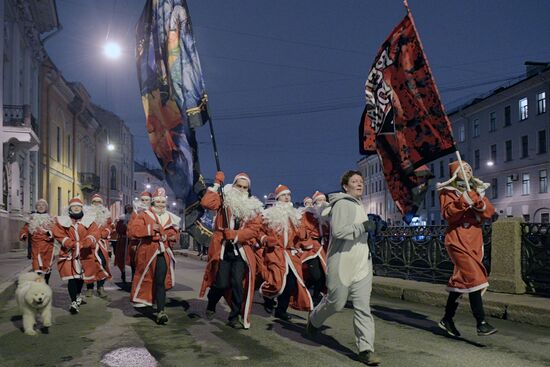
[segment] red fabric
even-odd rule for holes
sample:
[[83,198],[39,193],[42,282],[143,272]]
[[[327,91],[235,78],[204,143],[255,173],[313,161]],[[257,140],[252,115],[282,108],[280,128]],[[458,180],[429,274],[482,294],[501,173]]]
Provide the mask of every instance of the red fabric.
[[[171,217],[164,225],[159,221],[159,217],[149,209],[138,214],[131,222],[128,229],[128,235],[133,238],[139,239],[140,243],[136,251],[136,269],[132,284],[132,288],[130,298],[131,302],[152,306],[154,299],[154,276],[155,272],[157,255],[162,251],[162,244],[165,250],[163,255],[166,261],[168,269],[165,279],[165,287],[167,291],[175,285],[175,259],[171,249],[177,240],[179,233],[177,226],[179,224],[172,222]],[[159,226],[157,230],[154,229],[155,224]]]
[[330,228],[328,223],[322,226],[319,223],[319,222],[313,213],[306,211],[302,217],[301,225],[305,228],[308,240],[302,241],[301,246],[303,252],[301,256],[303,265],[304,277],[307,281],[308,276],[305,271],[307,267],[305,264],[306,261],[319,257],[324,273],[326,274],[326,261],[327,263],[326,247],[328,244],[330,233]]
[[20,240],[27,240],[30,236],[31,245],[32,267],[34,272],[41,273],[50,273],[52,269],[54,256],[54,240],[52,235],[41,228],[37,228],[33,234],[30,234],[29,229],[29,224],[27,223],[20,231]]
[[360,129],[360,152],[368,155],[378,153],[384,167],[384,175],[393,199],[403,214],[416,212],[419,204],[423,199],[427,182],[431,175],[425,164],[450,153],[456,150],[450,122],[444,111],[438,92],[411,17],[408,13],[395,28],[382,45],[376,57],[366,83],[366,107],[361,120]]
[[114,262],[121,272],[125,272],[125,266],[130,265],[129,246],[129,239],[127,234],[128,224],[125,220],[118,220],[115,227],[115,231],[117,235],[117,243],[115,253],[115,258]]
[[467,293],[475,291],[487,283],[487,272],[482,262],[483,256],[483,239],[481,226],[483,221],[491,218],[495,211],[493,206],[486,197],[479,198],[485,205],[485,210],[479,211],[471,207],[458,190],[450,189],[442,189],[439,196],[442,216],[449,224],[445,237],[445,246],[454,266],[453,274],[449,280],[448,285],[449,289]]
[[[87,283],[91,283],[112,278],[110,268],[109,248],[110,246],[110,236],[113,229],[113,223],[111,218],[108,218],[104,224],[97,226],[98,232],[98,242],[96,247],[94,248],[83,249],[81,253],[81,259],[84,270],[84,281]],[[100,251],[102,253],[106,263],[102,266],[99,254]]]

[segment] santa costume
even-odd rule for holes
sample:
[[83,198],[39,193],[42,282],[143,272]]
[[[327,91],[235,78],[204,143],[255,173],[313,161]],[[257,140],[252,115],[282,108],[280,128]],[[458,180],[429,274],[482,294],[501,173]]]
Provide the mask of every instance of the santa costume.
[[85,273],[84,278],[87,287],[86,296],[90,298],[93,294],[94,283],[97,282],[97,295],[102,298],[106,298],[107,294],[104,290],[104,286],[105,280],[111,279],[111,275],[109,261],[109,255],[110,237],[113,230],[113,224],[110,212],[103,204],[103,200],[100,194],[94,194],[91,198],[92,205],[84,209],[95,217],[95,222],[98,228],[99,234],[99,242],[95,249],[88,249],[83,251],[81,255]]
[[117,221],[115,227],[115,231],[117,235],[117,242],[115,250],[115,258],[114,263],[119,269],[121,273],[121,279],[123,283],[126,283],[126,278],[125,273],[126,265],[130,265],[130,259],[128,250],[129,248],[129,239],[127,233],[128,223],[133,214],[133,209],[131,205],[125,205],[125,214],[120,217]]
[[263,205],[256,197],[249,195],[251,181],[247,173],[238,173],[231,184],[223,186],[223,201],[219,189],[224,180],[223,172],[218,172],[213,186],[208,189],[201,201],[202,207],[217,212],[208,254],[208,262],[205,272],[199,296],[203,297],[207,288],[209,288],[206,314],[209,319],[214,316],[216,305],[223,295],[231,308],[229,316],[229,325],[235,328],[250,328],[250,312],[251,312],[257,268],[255,249],[259,232],[262,225],[261,212]]
[[[462,294],[468,294],[472,312],[477,322],[477,331],[480,336],[490,335],[498,331],[486,322],[482,300],[482,295],[488,286],[487,272],[482,262],[483,258],[483,239],[482,228],[483,222],[491,218],[495,212],[493,206],[485,195],[485,191],[490,185],[472,176],[472,168],[464,161],[460,167],[459,161],[455,161],[448,165],[451,177],[448,181],[437,184],[442,216],[448,223],[445,238],[445,246],[450,258],[454,265],[453,273],[448,282],[447,289],[449,293],[444,318],[440,321],[439,326],[455,337],[460,335],[453,322],[453,318],[458,307],[458,300]],[[465,180],[469,182],[469,192]]]
[[59,242],[60,246],[58,261],[58,269],[62,280],[68,280],[68,289],[71,300],[70,313],[75,314],[79,312],[79,306],[84,303],[80,295],[83,284],[84,270],[81,261],[81,255],[82,251],[94,251],[98,245],[99,231],[95,221],[95,217],[83,211],[83,204],[80,198],[76,197],[70,200],[67,214],[56,217],[52,232],[54,239]]
[[27,222],[20,231],[20,240],[25,241],[30,240],[31,244],[31,254],[33,271],[40,274],[44,274],[46,282],[48,284],[54,260],[54,240],[52,230],[54,223],[54,218],[47,212],[48,208],[47,200],[39,199],[36,204],[37,212],[31,214]]
[[308,239],[303,246],[304,250],[302,258],[304,278],[309,289],[313,286],[313,292],[312,296],[315,306],[319,303],[322,297],[321,292],[324,290],[326,281],[327,260],[326,249],[328,245],[330,234],[330,221],[328,217],[322,215],[322,212],[328,205],[324,194],[317,191],[313,194],[313,206],[306,208],[303,213],[302,224],[305,226]]
[[[263,255],[264,259],[264,266],[262,272],[263,282],[260,287],[260,293],[269,299],[277,298],[277,305],[275,309],[275,317],[287,321],[291,319],[290,315],[286,312],[289,305],[296,310],[311,311],[313,304],[312,299],[303,279],[301,254],[303,242],[306,238],[305,228],[301,224],[302,214],[293,207],[290,201],[290,189],[284,185],[278,185],[275,191],[277,201],[275,205],[263,211],[263,223],[261,241],[264,247]],[[284,202],[283,195],[287,196],[288,201]]]
[[[152,194],[147,191],[143,191],[138,199],[133,202],[133,211],[128,221],[128,228],[131,226],[133,221],[137,218],[139,213],[149,209],[151,206],[152,198]],[[140,240],[129,235],[127,230],[127,235],[129,240],[128,247],[128,256],[129,264],[131,268],[132,272],[132,281],[135,273],[136,265],[136,257],[137,247],[139,246]]]
[[168,322],[168,318],[164,310],[166,299],[166,291],[172,288],[175,284],[175,258],[171,248],[178,241],[179,233],[180,218],[166,210],[167,197],[164,188],[157,188],[152,196],[153,202],[151,208],[140,212],[128,225],[128,235],[140,241],[136,254],[136,271],[133,278],[130,299],[135,307],[153,306],[156,302],[157,310],[157,316],[156,320],[158,324],[164,324]]

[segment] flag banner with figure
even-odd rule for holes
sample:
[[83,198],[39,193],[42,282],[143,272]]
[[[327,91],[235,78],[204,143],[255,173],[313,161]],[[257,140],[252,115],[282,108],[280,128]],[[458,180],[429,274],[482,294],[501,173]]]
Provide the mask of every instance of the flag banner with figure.
[[410,12],[404,18],[395,28],[381,46],[370,71],[365,85],[366,103],[359,128],[360,152],[365,155],[378,154],[382,162],[384,174],[390,194],[406,220],[414,215],[423,200],[429,181],[433,176],[425,164],[456,151],[450,122],[444,111],[437,89]]
[[200,195],[205,191],[205,184],[200,172],[197,143],[194,129],[203,125],[209,118],[205,85],[193,36],[188,8],[185,0],[147,0],[141,16],[136,27],[136,60],[140,92],[146,118],[146,127],[152,148],[164,172],[168,183],[178,199],[182,199],[186,206],[185,224],[190,233],[203,215],[203,211],[198,202]]

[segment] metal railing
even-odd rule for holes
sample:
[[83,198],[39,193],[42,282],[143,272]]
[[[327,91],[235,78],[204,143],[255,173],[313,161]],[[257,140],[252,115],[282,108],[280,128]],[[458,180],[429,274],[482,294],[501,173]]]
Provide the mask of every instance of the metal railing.
[[80,173],[79,174],[79,180],[82,187],[82,190],[89,191],[98,191],[100,187],[100,178],[97,174],[93,173],[82,172]]
[[[435,283],[446,283],[453,272],[453,264],[448,255],[444,245],[445,231],[447,226],[441,225],[439,226],[397,227],[390,227],[379,236],[371,247],[373,255],[373,263],[375,275],[430,282]],[[488,272],[490,272],[491,234],[491,225],[487,224],[482,227],[484,244],[484,257],[483,262]]]
[[35,119],[33,115],[32,117],[30,106],[28,105],[3,105],[3,122],[4,126],[19,127],[25,127],[32,128],[38,134],[38,127]]
[[521,223],[522,235],[522,248],[521,252],[522,270],[522,278],[526,284],[528,293],[547,296],[550,296],[550,223]]

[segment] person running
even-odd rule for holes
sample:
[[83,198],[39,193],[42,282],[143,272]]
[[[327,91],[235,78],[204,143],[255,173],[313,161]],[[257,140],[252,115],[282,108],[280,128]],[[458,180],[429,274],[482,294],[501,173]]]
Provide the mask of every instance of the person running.
[[341,177],[341,186],[344,192],[329,195],[331,222],[331,235],[327,258],[327,285],[328,293],[310,314],[306,328],[306,335],[312,338],[316,337],[325,321],[335,313],[342,311],[349,298],[353,304],[355,341],[358,351],[357,359],[361,362],[371,366],[380,365],[380,360],[374,353],[375,326],[370,307],[370,297],[372,288],[373,270],[368,240],[368,231],[377,227],[374,222],[369,221],[361,200],[364,190],[364,181],[361,173],[357,171],[348,171]]
[[[139,199],[133,202],[133,211],[128,221],[128,228],[131,226],[133,221],[137,218],[139,213],[149,209],[151,206],[152,198],[152,194],[147,191],[143,191],[140,195]],[[129,237],[128,254],[129,264],[131,268],[132,276],[131,282],[134,277],[136,266],[136,255],[137,249],[140,243],[140,240],[131,236],[127,230],[128,239]]]
[[156,323],[162,325],[168,323],[168,317],[165,311],[166,297],[166,291],[172,288],[175,284],[175,258],[171,247],[178,242],[180,223],[180,218],[167,210],[167,196],[164,188],[158,187],[152,195],[152,204],[151,208],[140,212],[134,220],[129,224],[128,231],[129,236],[140,241],[136,254],[136,272],[133,278],[130,299],[135,307],[152,307],[156,302]]
[[25,241],[30,240],[32,248],[31,253],[33,271],[39,274],[43,274],[47,284],[49,284],[53,263],[55,255],[54,250],[54,240],[52,232],[52,228],[54,225],[54,219],[48,212],[48,205],[47,201],[43,199],[39,199],[35,206],[36,212],[31,214],[29,220],[20,231],[20,240]]
[[83,213],[83,204],[80,198],[76,197],[70,200],[68,209],[66,214],[55,218],[55,224],[52,231],[53,237],[59,242],[60,246],[58,261],[58,269],[62,280],[68,280],[68,290],[71,301],[70,310],[71,314],[77,314],[81,304],[85,304],[81,296],[81,290],[84,283],[83,277],[84,273],[81,261],[81,254],[82,250],[91,249],[93,252],[98,245],[99,231],[95,221],[95,217],[89,214]]
[[260,200],[250,194],[251,179],[246,173],[240,173],[235,176],[232,183],[223,187],[223,198],[219,190],[224,180],[224,172],[217,172],[214,185],[208,189],[201,201],[201,205],[206,209],[216,211],[216,217],[213,235],[209,246],[208,261],[199,296],[203,297],[207,288],[209,288],[206,315],[207,319],[212,319],[216,311],[216,305],[224,295],[231,309],[228,319],[228,326],[239,329],[248,329],[250,325],[250,315],[254,293],[256,271],[257,271],[254,249],[262,221],[260,216],[263,206]]
[[[469,164],[463,161],[461,170],[458,160],[449,164],[449,172],[451,177],[448,181],[437,184],[442,216],[448,223],[445,238],[445,247],[454,266],[453,273],[448,282],[447,287],[449,294],[443,318],[439,323],[439,327],[446,331],[449,335],[459,337],[460,333],[454,323],[453,318],[459,305],[458,300],[464,293],[469,295],[470,306],[477,323],[477,335],[486,336],[496,333],[497,329],[486,322],[482,299],[482,295],[488,287],[487,271],[483,264],[483,242],[482,225],[485,220],[489,220],[493,215],[495,211],[493,206],[485,195],[485,191],[490,185],[473,176],[472,170]],[[466,181],[468,181],[470,190],[467,189]]]
[[130,265],[129,251],[128,253],[129,245],[129,239],[127,234],[128,222],[133,214],[133,207],[130,205],[126,205],[124,209],[125,211],[124,215],[120,217],[115,226],[115,231],[117,234],[117,244],[115,250],[115,257],[114,264],[119,268],[121,275],[121,279],[123,283],[126,283],[126,265]]

